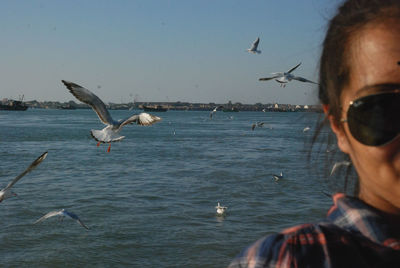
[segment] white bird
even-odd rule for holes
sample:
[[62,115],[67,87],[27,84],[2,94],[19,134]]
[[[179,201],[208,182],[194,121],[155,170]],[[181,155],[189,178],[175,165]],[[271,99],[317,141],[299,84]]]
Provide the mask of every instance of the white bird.
[[302,77],[294,76],[292,73],[293,71],[301,65],[301,63],[299,63],[299,64],[289,70],[290,71],[284,72],[277,72],[269,74],[272,76],[264,78],[260,78],[259,81],[265,81],[273,79],[280,84],[281,87],[285,87],[287,85],[285,84],[291,81],[291,80],[295,80],[303,82],[307,82],[315,84],[317,84],[318,83],[309,80]]
[[225,212],[227,208],[228,207],[220,206],[220,205],[219,201],[216,207],[215,206],[217,214],[219,215],[223,215]]
[[306,132],[310,130],[310,127],[305,127],[303,130],[303,132]]
[[65,216],[67,216],[75,220],[83,227],[87,229],[89,229],[79,218],[77,215],[64,209],[63,209],[56,211],[52,211],[46,214],[37,220],[34,224],[38,223],[48,218],[55,216],[61,216],[60,220],[62,221]]
[[46,158],[47,154],[47,152],[44,153],[31,163],[31,165],[23,172],[11,181],[5,188],[0,191],[0,202],[13,196],[17,196],[17,194],[11,191],[11,187],[17,182],[25,175],[35,168]]
[[216,107],[210,112],[210,118],[212,119],[214,113],[217,112],[218,109],[222,109],[224,107],[221,105]]
[[275,180],[275,182],[276,182],[281,179],[283,178],[283,174],[284,173],[280,172],[280,175],[272,174],[274,175],[272,175]]
[[333,174],[339,167],[344,166],[350,166],[351,164],[351,162],[347,161],[340,161],[342,162],[337,162],[333,165],[330,175],[331,177]]
[[63,80],[61,81],[77,99],[89,105],[97,114],[99,119],[107,126],[101,130],[91,130],[91,134],[94,139],[98,142],[97,145],[98,146],[102,143],[110,143],[107,152],[110,152],[111,142],[121,141],[125,136],[118,135],[123,126],[134,123],[145,126],[150,125],[157,122],[161,120],[161,118],[147,113],[134,114],[134,115],[125,119],[117,121],[114,121],[107,109],[105,104],[97,96],[87,89],[80,86],[74,83]]
[[260,38],[258,37],[253,43],[251,47],[252,48],[247,49],[248,52],[255,54],[259,54],[262,52],[259,50],[257,50],[259,44]]

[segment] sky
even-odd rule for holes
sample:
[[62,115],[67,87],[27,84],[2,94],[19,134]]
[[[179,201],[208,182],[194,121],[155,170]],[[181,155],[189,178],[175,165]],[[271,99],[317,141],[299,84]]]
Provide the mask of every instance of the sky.
[[[216,103],[239,102],[247,104],[262,103],[315,104],[317,87],[312,84],[293,81],[282,89],[276,81],[257,81],[261,77],[266,77],[272,72],[286,71],[301,62],[294,74],[318,82],[318,67],[321,48],[328,20],[335,12],[339,0],[195,0],[117,0],[73,0],[23,1],[5,0],[0,2],[0,26],[1,44],[0,75],[1,79],[0,98],[18,99],[23,94],[25,100],[52,101],[77,101],[62,84],[61,80],[71,81],[89,89],[105,102],[124,103],[134,101]],[[259,47],[262,53],[255,55],[246,51],[257,37],[261,37]]]

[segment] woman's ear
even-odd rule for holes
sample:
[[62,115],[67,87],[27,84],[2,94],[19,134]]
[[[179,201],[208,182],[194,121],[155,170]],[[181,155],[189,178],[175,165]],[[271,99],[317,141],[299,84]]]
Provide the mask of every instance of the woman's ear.
[[335,120],[334,116],[329,113],[329,105],[324,104],[323,106],[323,110],[325,115],[328,119],[332,130],[336,136],[338,144],[338,146],[343,153],[349,154],[350,150],[349,151],[350,148],[347,135],[346,134],[344,129],[337,120]]

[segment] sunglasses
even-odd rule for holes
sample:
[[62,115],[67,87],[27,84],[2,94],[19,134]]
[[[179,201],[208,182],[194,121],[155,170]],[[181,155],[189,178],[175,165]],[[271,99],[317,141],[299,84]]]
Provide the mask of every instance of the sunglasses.
[[400,133],[400,90],[370,95],[359,98],[351,102],[347,114],[347,118],[340,121],[343,122],[347,122],[350,131],[353,137],[362,144],[370,146],[381,146],[389,143],[395,139]]

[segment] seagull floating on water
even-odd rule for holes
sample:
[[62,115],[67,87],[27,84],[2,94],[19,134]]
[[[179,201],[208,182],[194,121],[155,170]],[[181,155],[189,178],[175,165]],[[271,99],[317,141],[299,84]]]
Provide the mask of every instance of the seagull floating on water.
[[219,201],[216,207],[215,206],[217,214],[219,215],[223,215],[225,212],[227,208],[228,207],[220,206],[220,205]]
[[350,166],[351,164],[351,162],[347,161],[343,161],[339,162],[337,162],[333,165],[330,175],[331,177],[335,171],[342,166]]
[[301,65],[301,63],[299,63],[299,64],[289,70],[290,71],[284,72],[279,72],[271,73],[271,76],[269,77],[264,78],[260,78],[259,81],[265,81],[273,79],[280,84],[281,87],[285,87],[287,85],[285,84],[289,82],[292,80],[296,80],[302,82],[307,82],[315,84],[317,84],[317,83],[310,80],[306,79],[302,77],[294,76],[292,73],[293,71]]
[[35,168],[46,158],[47,154],[47,152],[44,153],[31,163],[31,165],[23,172],[11,181],[5,188],[0,191],[0,202],[13,196],[17,196],[17,194],[11,191],[11,187],[17,182],[25,175]]
[[259,54],[262,52],[259,50],[257,50],[259,44],[260,38],[258,37],[253,43],[251,47],[252,48],[247,49],[248,52],[255,54]]
[[224,107],[220,105],[220,106],[215,107],[213,110],[213,111],[210,112],[210,118],[212,119],[214,113],[217,112],[218,109],[222,109]]
[[275,180],[275,182],[276,182],[281,179],[283,178],[283,174],[284,173],[280,172],[280,175],[272,174],[274,175],[272,175]]
[[65,216],[67,216],[75,220],[83,227],[87,229],[89,229],[79,218],[77,215],[64,209],[63,209],[56,211],[52,211],[46,214],[37,220],[34,224],[38,223],[48,218],[55,216],[61,216],[60,220],[62,221]]
[[305,127],[303,130],[303,132],[306,132],[310,130],[310,127]]
[[97,145],[98,146],[102,143],[109,143],[109,146],[107,152],[109,152],[111,147],[111,142],[121,141],[125,137],[118,134],[121,130],[123,126],[134,123],[145,126],[150,125],[157,122],[161,120],[161,118],[147,113],[134,114],[134,115],[125,119],[117,121],[114,121],[102,100],[90,91],[74,83],[63,80],[61,81],[77,99],[89,105],[97,114],[99,119],[107,126],[101,130],[91,130],[91,134],[94,139],[98,142]]

